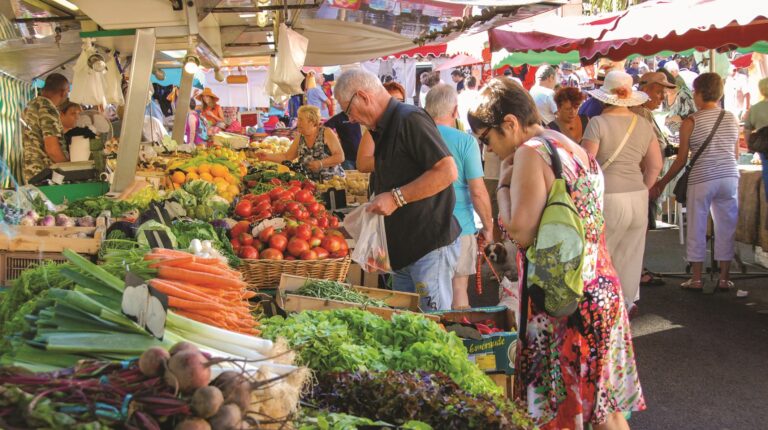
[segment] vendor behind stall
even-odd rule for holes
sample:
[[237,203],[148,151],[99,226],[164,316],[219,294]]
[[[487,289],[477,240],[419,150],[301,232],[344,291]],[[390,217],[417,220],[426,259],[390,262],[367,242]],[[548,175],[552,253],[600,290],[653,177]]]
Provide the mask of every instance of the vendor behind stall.
[[203,92],[197,95],[196,99],[202,103],[201,110],[201,115],[212,125],[222,129],[226,127],[224,116],[222,108],[218,104],[219,98],[214,94],[210,88],[205,88]]
[[66,162],[69,158],[62,145],[63,141],[63,127],[58,110],[56,106],[68,98],[70,85],[66,77],[57,73],[52,73],[46,78],[44,86],[39,96],[30,101],[22,115],[22,120],[24,124],[23,135],[23,169],[24,181],[28,183],[37,175],[54,163]]
[[60,118],[63,128],[65,142],[63,146],[68,152],[70,149],[72,138],[76,136],[81,136],[91,140],[97,136],[89,127],[79,127],[77,126],[82,110],[82,105],[67,100],[58,106],[60,114]]
[[289,148],[287,152],[280,154],[268,154],[260,151],[257,155],[260,160],[279,163],[296,159],[309,170],[309,178],[313,180],[327,180],[335,176],[345,176],[341,164],[344,160],[344,152],[336,135],[329,129],[320,125],[320,109],[314,106],[306,105],[298,109],[297,131],[301,134]]

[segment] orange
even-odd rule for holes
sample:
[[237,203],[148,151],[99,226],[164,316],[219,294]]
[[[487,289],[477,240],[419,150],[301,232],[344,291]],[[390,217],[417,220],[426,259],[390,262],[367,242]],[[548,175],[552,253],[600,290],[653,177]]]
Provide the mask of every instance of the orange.
[[184,183],[186,179],[185,174],[181,171],[175,171],[172,175],[172,182],[176,184],[182,184]]
[[238,181],[237,180],[232,174],[228,172],[224,177],[225,180],[230,184],[236,185]]
[[226,193],[228,189],[229,185],[225,182],[218,182],[216,185],[219,193]]
[[193,166],[188,168],[185,170],[189,173],[193,173],[197,174],[198,172],[197,167]]
[[235,195],[239,194],[239,188],[235,185],[229,185],[227,188],[227,190],[230,194]]
[[210,182],[214,181],[213,180],[213,178],[211,174],[206,172],[200,174],[200,179]]
[[197,169],[200,174],[206,173],[210,173],[211,171],[211,166],[208,164],[204,164],[206,163],[199,165]]
[[187,175],[187,181],[190,181],[200,179],[200,176],[195,172],[189,172]]
[[225,175],[230,174],[228,170],[225,166],[221,165],[213,165],[210,170],[211,174],[215,177],[225,177]]

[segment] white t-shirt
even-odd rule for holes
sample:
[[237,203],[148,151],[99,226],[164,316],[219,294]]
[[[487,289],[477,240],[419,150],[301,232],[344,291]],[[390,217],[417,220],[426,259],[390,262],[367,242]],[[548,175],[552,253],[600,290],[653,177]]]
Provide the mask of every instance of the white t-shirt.
[[530,93],[535,103],[544,123],[547,124],[555,120],[555,114],[557,111],[557,107],[554,98],[554,90],[537,84],[530,89]]
[[478,105],[479,101],[479,91],[466,88],[458,95],[457,101],[458,103],[458,111],[459,119],[464,126],[465,130],[469,131],[470,129],[467,119],[467,115],[469,111]]

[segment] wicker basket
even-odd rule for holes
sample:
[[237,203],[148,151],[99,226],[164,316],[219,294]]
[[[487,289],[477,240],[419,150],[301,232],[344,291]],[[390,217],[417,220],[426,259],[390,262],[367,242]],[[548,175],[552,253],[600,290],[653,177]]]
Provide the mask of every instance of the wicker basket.
[[337,259],[311,260],[268,260],[264,259],[250,260],[242,259],[239,269],[251,289],[267,289],[278,288],[282,273],[293,275],[318,279],[326,279],[345,282],[352,260],[348,257]]

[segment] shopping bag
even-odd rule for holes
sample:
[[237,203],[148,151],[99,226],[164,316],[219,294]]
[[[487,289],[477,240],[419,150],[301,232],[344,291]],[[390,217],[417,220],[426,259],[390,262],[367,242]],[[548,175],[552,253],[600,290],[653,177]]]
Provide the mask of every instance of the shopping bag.
[[356,240],[355,248],[351,256],[352,260],[358,263],[364,271],[369,272],[381,271],[382,272],[392,272],[387,245],[384,218],[383,216],[362,210],[356,215],[360,217],[361,230],[359,236]]

